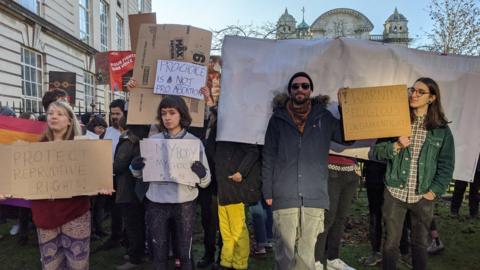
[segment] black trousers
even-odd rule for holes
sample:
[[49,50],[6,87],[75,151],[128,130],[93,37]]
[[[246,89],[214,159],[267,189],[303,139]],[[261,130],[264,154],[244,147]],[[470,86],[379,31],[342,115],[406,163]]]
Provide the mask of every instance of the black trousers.
[[385,224],[385,241],[383,247],[383,269],[387,270],[396,269],[397,262],[399,257],[399,246],[405,219],[408,210],[410,212],[411,222],[411,242],[412,264],[414,270],[423,270],[427,269],[427,252],[428,238],[433,216],[434,202],[422,198],[418,203],[407,203],[399,200],[393,197],[387,189],[384,193],[383,217]]
[[324,227],[324,232],[318,235],[315,247],[315,261],[324,261],[324,253],[327,259],[331,260],[339,258],[339,251],[341,239],[343,235],[345,222],[346,217],[359,183],[359,176],[354,172],[356,171],[345,172],[329,170],[328,189],[330,208],[325,214]]
[[[373,252],[381,252],[383,236],[383,225],[382,208],[384,201],[384,192],[385,188],[384,179],[386,171],[386,165],[378,162],[366,161],[365,164],[365,174],[369,213],[369,239]],[[404,255],[409,253],[409,249],[408,234],[410,226],[410,217],[408,213],[405,220],[400,243],[400,253]]]
[[119,205],[122,211],[122,216],[125,227],[125,233],[127,240],[127,253],[129,256],[131,263],[136,264],[140,264],[144,254],[145,246],[145,220],[144,222],[145,212],[144,207],[142,203],[124,203]]
[[215,260],[216,240],[217,232],[219,228],[218,209],[217,197],[213,192],[210,186],[204,189],[199,189],[198,204],[199,202],[201,213],[201,220],[202,226],[204,233],[204,238],[203,240],[205,253],[204,254],[205,258]]
[[[476,216],[479,212],[479,205],[480,197],[479,193],[480,183],[480,171],[476,171],[474,178],[474,182],[470,183],[469,198],[469,211],[471,216]],[[468,182],[456,180],[454,190],[453,196],[451,202],[451,212],[458,212],[461,206],[463,199],[464,194],[467,188]]]
[[110,235],[111,240],[118,241],[122,240],[123,236],[123,229],[124,229],[122,217],[122,211],[121,207],[117,204],[116,205],[115,200],[116,196],[114,192],[112,196],[107,196],[106,203],[109,207],[110,212],[111,216],[111,237]]
[[19,236],[22,237],[28,237],[28,228],[31,218],[31,209],[29,208],[25,208],[21,207],[20,206],[18,216],[19,214],[18,220],[19,218]]
[[192,250],[192,242],[193,228],[195,225],[195,218],[196,208],[195,201],[180,203],[156,203],[148,201],[146,207],[146,218],[152,240],[154,259],[154,266],[156,270],[161,270],[168,269],[169,242],[171,233],[170,226],[170,220],[172,223],[175,237],[174,246],[175,254],[180,261],[182,270],[189,270],[193,269]]
[[105,208],[106,204],[107,196],[103,195],[99,195],[91,198],[92,208],[92,233],[95,233],[100,234],[103,232],[102,223],[105,217]]

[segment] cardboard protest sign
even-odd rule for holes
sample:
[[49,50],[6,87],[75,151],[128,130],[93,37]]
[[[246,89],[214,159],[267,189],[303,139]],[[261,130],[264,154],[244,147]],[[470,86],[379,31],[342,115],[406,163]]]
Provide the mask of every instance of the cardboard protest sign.
[[155,84],[154,89],[154,94],[162,94],[184,96],[202,100],[204,95],[200,91],[201,87],[205,86],[205,82],[207,73],[207,68],[204,66],[193,64],[186,62],[163,60],[158,60]]
[[166,181],[172,182],[193,186],[200,181],[197,175],[191,170],[191,166],[194,162],[199,160],[200,146],[200,140],[192,140],[184,139],[180,140],[148,139],[140,141],[141,156],[145,158],[145,166],[143,170],[143,181],[147,182]]
[[4,194],[11,194],[14,198],[35,199],[44,199],[67,198],[82,195],[96,195],[100,189],[113,189],[112,172],[111,140],[89,140],[73,141],[68,141],[29,143],[19,143],[8,145],[0,145],[0,188]]
[[67,97],[68,101],[72,107],[75,105],[76,95],[76,73],[72,72],[65,72],[49,71],[49,90],[58,89],[62,89],[66,91],[68,95]]
[[[3,144],[11,143],[19,140],[23,141],[32,142],[37,142],[42,134],[46,128],[46,122],[35,121],[31,120],[9,117],[4,116],[0,116],[0,143]],[[19,199],[8,199],[0,202],[2,204],[29,208],[31,205],[30,201]]]
[[138,36],[141,24],[156,24],[156,13],[141,13],[137,14],[134,14],[128,15],[129,26],[131,46],[131,50],[136,53],[137,44],[138,40]]
[[[156,118],[158,107],[162,99],[162,95],[154,94],[152,89],[148,89],[136,88],[129,93],[129,103],[127,124],[138,125],[145,125],[154,124],[158,122]],[[192,120],[191,127],[203,127],[204,121],[205,102],[195,99],[187,97],[182,97],[185,101],[189,110]]]
[[345,140],[354,140],[378,138],[405,136],[411,135],[411,131],[409,107],[407,89],[406,85],[395,85],[393,86],[387,86],[360,88],[350,88],[343,91],[342,112]]
[[183,25],[169,25],[141,24],[138,38],[138,44],[136,50],[137,59],[134,70],[133,76],[138,82],[138,87],[143,88],[153,89],[155,82],[157,66],[157,60],[175,60],[193,63],[201,65],[207,65],[209,59],[211,44],[212,32],[191,26]]

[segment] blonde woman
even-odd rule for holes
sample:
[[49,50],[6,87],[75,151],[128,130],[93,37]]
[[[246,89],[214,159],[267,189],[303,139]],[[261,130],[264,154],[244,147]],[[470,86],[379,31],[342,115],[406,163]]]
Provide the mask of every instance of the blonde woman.
[[[74,269],[78,270],[89,269],[90,224],[90,199],[86,195],[65,199],[43,200],[32,200],[32,216],[37,229],[38,238],[42,265],[42,269],[46,270],[55,269]],[[47,129],[40,139],[41,142],[47,142],[67,140],[73,140],[75,136],[81,135],[80,127],[73,111],[69,104],[62,101],[55,101],[49,105],[47,112]],[[98,192],[105,194],[112,192],[110,191],[103,190]],[[4,199],[6,195],[0,195],[0,199]]]

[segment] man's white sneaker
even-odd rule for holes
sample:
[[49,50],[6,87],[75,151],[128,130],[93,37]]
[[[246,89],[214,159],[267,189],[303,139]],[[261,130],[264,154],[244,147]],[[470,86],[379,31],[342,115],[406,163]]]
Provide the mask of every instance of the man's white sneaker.
[[316,261],[318,262],[315,262],[315,270],[324,270],[324,266],[320,261]]
[[341,260],[342,259],[336,258],[338,259],[330,260],[327,259],[327,264],[326,262],[327,268],[327,270],[355,270],[355,268],[351,267]]

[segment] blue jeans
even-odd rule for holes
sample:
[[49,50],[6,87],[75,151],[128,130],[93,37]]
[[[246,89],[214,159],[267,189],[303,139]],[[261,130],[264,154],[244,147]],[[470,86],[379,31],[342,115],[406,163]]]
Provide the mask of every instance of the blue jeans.
[[253,226],[255,239],[257,244],[260,248],[265,246],[269,240],[273,238],[272,226],[273,222],[272,211],[271,207],[267,205],[263,199],[255,204],[249,207],[252,217]]

